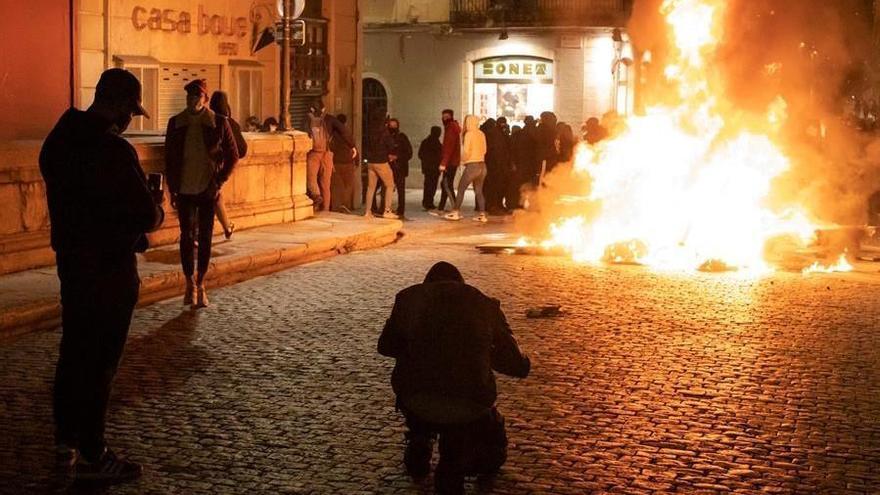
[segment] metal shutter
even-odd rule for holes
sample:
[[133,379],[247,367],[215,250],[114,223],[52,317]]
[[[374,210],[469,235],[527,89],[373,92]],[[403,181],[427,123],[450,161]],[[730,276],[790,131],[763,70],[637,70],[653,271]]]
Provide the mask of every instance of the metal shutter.
[[190,81],[201,78],[206,79],[209,93],[221,89],[221,65],[178,64],[164,65],[160,66],[159,83],[159,110],[158,121],[162,126],[166,125],[169,118],[185,109],[186,105],[186,94],[183,88]]

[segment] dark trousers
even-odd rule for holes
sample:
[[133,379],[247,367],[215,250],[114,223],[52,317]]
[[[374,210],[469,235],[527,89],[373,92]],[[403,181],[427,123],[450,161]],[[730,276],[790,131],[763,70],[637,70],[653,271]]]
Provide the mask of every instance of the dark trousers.
[[56,443],[78,448],[87,459],[96,459],[104,449],[105,420],[111,386],[127,338],[130,322],[139,291],[139,281],[135,256],[131,253],[119,260],[98,259],[57,255],[58,274],[61,284],[62,320],[62,334],[53,390],[53,413],[56,429]]
[[397,207],[396,214],[402,217],[405,215],[406,193],[406,175],[394,168],[393,169],[394,182],[397,195]]
[[354,189],[355,167],[354,162],[348,162],[344,163],[334,163],[334,171],[331,180],[331,211],[344,211],[343,206],[349,212],[354,209]]
[[440,180],[441,190],[441,196],[439,206],[439,210],[444,210],[446,205],[447,200],[448,198],[453,206],[456,204],[456,198],[454,190],[454,181],[457,170],[457,167],[447,167],[445,171],[443,172]]
[[434,200],[438,184],[440,173],[438,169],[425,170],[423,169],[424,180],[423,187],[423,193],[422,206],[426,209],[434,209],[435,207]]
[[461,424],[436,424],[424,421],[407,409],[400,407],[408,430],[406,434],[411,440],[415,438],[432,439],[439,435],[439,451],[440,457],[437,469],[437,476],[459,477],[469,475],[489,474],[497,472],[507,459],[507,439],[503,416],[493,407],[487,414],[473,422]]
[[213,187],[198,195],[178,195],[177,203],[180,227],[180,249],[181,263],[184,274],[188,277],[192,277],[194,270],[194,236],[197,225],[198,237],[198,274],[202,277],[207,273],[210,261],[212,240],[214,224],[215,204]]

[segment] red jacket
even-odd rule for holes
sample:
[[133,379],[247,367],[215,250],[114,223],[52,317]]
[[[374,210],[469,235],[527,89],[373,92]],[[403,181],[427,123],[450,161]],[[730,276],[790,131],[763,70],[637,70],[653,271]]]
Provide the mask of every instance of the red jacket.
[[[219,189],[230,176],[239,156],[233,132],[227,118],[221,115],[205,109],[206,114],[203,135],[207,152],[211,160],[214,170],[213,184]],[[165,158],[167,182],[171,193],[177,194],[180,190],[184,155],[184,150],[189,119],[185,111],[169,119],[165,140]]]
[[441,167],[456,167],[460,165],[461,145],[461,127],[457,121],[451,119],[445,126],[443,141]]

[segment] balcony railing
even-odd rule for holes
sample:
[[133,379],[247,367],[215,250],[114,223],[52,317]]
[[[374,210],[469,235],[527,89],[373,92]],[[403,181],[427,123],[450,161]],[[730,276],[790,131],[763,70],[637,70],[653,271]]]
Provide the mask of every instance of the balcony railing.
[[631,13],[633,0],[450,0],[450,22],[454,25],[469,27],[490,27],[575,26],[594,27],[603,26],[621,26],[625,25]]

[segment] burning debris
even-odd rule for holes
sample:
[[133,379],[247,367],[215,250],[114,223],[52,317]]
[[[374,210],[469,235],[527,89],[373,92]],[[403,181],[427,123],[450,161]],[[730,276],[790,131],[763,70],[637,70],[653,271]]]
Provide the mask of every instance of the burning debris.
[[[781,96],[757,113],[740,108],[727,97],[725,85],[713,64],[722,38],[728,1],[720,0],[664,0],[661,9],[673,43],[663,73],[671,91],[662,103],[646,109],[645,115],[631,117],[619,135],[593,146],[581,144],[571,165],[558,167],[544,182],[548,185],[534,198],[539,208],[522,216],[537,215],[548,227],[537,242],[527,238],[518,248],[562,249],[577,260],[640,264],[665,269],[680,270],[765,272],[772,269],[765,258],[768,245],[784,237],[793,249],[806,249],[820,241],[815,234],[821,228],[798,204],[770,207],[774,184],[791,169],[791,161],[780,144],[790,107]],[[852,268],[837,262],[826,269],[841,271]],[[770,64],[774,73],[784,69],[781,63]],[[822,264],[807,269],[822,270]]]

